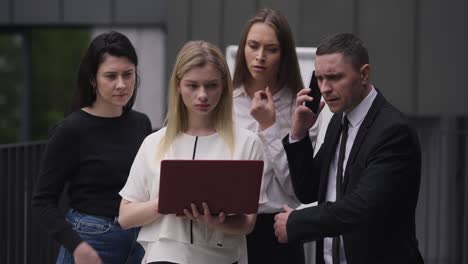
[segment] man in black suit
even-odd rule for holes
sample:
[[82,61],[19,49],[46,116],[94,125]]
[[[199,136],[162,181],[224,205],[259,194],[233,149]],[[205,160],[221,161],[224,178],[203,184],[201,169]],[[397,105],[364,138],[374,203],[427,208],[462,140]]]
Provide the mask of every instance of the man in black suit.
[[415,233],[415,210],[419,193],[421,162],[420,145],[416,134],[403,114],[390,104],[374,86],[370,84],[370,67],[368,53],[361,40],[351,34],[341,33],[324,40],[317,48],[315,66],[315,71],[322,96],[334,115],[331,120],[323,144],[314,158],[312,145],[308,136],[308,128],[316,122],[317,115],[302,104],[306,101],[319,100],[309,96],[310,89],[303,89],[298,93],[290,134],[283,139],[295,192],[302,204],[318,201],[318,206],[297,210],[293,210],[285,205],[285,212],[275,215],[275,232],[280,242],[317,241],[317,263],[343,264],[390,263],[423,263]]

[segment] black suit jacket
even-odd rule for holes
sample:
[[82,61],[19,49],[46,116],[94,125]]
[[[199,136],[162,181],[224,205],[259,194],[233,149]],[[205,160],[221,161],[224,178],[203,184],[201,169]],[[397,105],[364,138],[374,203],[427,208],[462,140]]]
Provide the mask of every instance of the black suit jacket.
[[290,214],[287,224],[288,241],[292,242],[317,240],[317,264],[323,263],[323,237],[343,236],[345,253],[348,264],[385,263],[423,263],[415,233],[415,210],[419,193],[421,160],[420,146],[417,135],[404,116],[395,108],[378,92],[377,96],[359,129],[349,155],[343,181],[341,199],[336,202],[326,202],[325,197],[327,188],[330,164],[337,147],[341,114],[335,114],[331,120],[322,146],[315,158],[309,137],[295,143],[289,144],[289,135],[283,139],[283,143],[287,154],[292,181],[296,195],[303,204],[318,201],[318,206],[294,211]]

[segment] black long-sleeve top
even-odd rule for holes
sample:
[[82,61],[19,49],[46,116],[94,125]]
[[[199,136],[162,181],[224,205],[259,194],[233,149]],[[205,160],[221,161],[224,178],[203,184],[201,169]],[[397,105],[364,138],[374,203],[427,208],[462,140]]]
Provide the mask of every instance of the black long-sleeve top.
[[118,194],[125,184],[134,158],[144,138],[151,133],[151,123],[146,115],[132,110],[114,118],[98,117],[81,110],[72,113],[54,127],[51,131],[32,202],[34,215],[55,239],[72,253],[82,240],[79,236],[66,221],[63,213],[58,206],[59,199],[66,183],[69,183],[68,193],[70,207],[83,213],[100,216],[113,217],[118,215],[121,198]]

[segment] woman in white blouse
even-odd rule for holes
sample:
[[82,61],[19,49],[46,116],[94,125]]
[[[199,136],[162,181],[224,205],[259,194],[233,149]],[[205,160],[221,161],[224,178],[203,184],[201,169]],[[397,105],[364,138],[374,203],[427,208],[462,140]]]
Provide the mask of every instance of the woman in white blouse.
[[189,41],[180,51],[177,57],[170,82],[167,121],[167,126],[147,137],[144,141],[134,161],[126,184],[119,194],[123,197],[121,202],[119,220],[122,227],[129,228],[143,225],[137,240],[146,248],[144,263],[237,263],[245,246],[245,235],[253,229],[257,215],[226,215],[222,213],[213,217],[209,212],[209,205],[204,204],[205,215],[194,207],[185,211],[185,217],[158,214],[158,202],[160,161],[164,159],[230,159],[259,160],[263,159],[263,148],[257,135],[247,130],[234,128],[232,120],[232,89],[231,78],[223,55],[217,47],[205,41]]
[[[284,210],[284,205],[294,208],[301,205],[294,193],[290,177],[287,159],[281,141],[290,131],[292,114],[294,110],[294,103],[297,92],[303,88],[303,83],[300,73],[296,50],[291,30],[284,16],[276,10],[266,8],[261,10],[247,22],[241,37],[237,53],[233,80],[234,90],[234,112],[236,125],[248,129],[257,133],[263,142],[267,170],[264,175],[263,183],[266,191],[267,202],[260,204],[257,220],[254,230],[247,236],[248,256],[248,264],[263,263],[304,263],[304,253],[302,244],[278,244],[273,227],[275,214]],[[318,127],[313,127],[310,132],[311,139],[314,143]]]

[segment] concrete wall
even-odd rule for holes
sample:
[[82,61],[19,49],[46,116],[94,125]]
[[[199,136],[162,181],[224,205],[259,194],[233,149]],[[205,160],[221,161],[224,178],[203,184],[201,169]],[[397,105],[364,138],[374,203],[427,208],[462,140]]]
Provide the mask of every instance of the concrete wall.
[[127,25],[132,24],[142,25],[149,24],[163,24],[165,21],[166,7],[166,0],[137,0],[133,1],[123,0],[100,0],[96,1],[92,0],[31,0],[0,0],[0,26],[5,25],[88,25],[104,24],[109,25],[123,24]]

